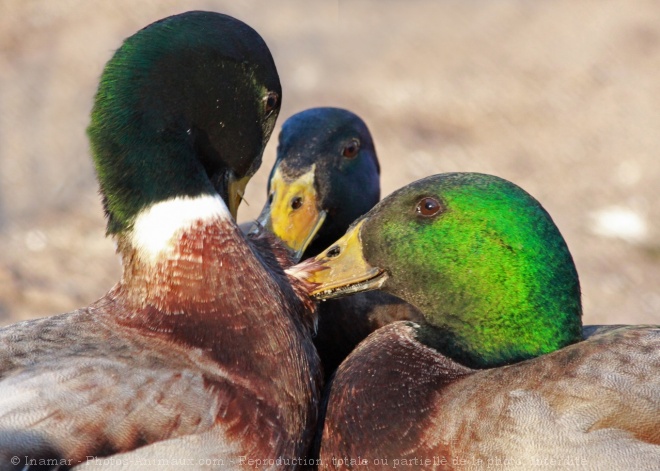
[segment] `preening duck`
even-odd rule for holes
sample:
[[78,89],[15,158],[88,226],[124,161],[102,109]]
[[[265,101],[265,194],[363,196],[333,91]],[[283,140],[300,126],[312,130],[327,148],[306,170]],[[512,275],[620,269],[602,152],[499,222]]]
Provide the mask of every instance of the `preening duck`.
[[265,42],[251,27],[229,16],[207,12],[188,12],[155,22],[126,39],[105,67],[95,100],[88,132],[108,223],[106,232],[116,239],[123,266],[122,278],[103,298],[77,311],[9,326],[0,331],[0,469],[6,469],[12,456],[20,457],[22,465],[33,459],[59,459],[69,467],[96,458],[129,451],[131,459],[219,459],[227,469],[242,469],[241,458],[267,460],[304,457],[316,423],[320,367],[311,339],[314,307],[275,263],[277,253],[261,253],[248,244],[233,220],[245,184],[259,167],[263,150],[279,113],[281,88],[275,65]]
[[289,270],[307,281],[310,291],[321,299],[377,288],[398,296],[419,308],[424,318],[419,322],[396,322],[373,333],[341,364],[332,383],[320,454],[323,469],[352,469],[350,460],[362,459],[360,469],[404,468],[409,469],[537,469],[656,469],[660,460],[660,328],[652,326],[601,327],[582,341],[579,279],[570,253],[555,223],[539,203],[518,186],[497,177],[469,172],[431,176],[398,190],[357,221],[341,239],[317,256]]

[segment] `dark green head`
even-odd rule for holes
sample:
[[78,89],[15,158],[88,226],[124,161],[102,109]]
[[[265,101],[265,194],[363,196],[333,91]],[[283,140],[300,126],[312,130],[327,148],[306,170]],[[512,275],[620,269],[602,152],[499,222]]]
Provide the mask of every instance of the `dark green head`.
[[270,174],[268,190],[269,200],[260,218],[261,224],[270,225],[271,230],[295,250],[303,248],[315,234],[314,240],[304,253],[308,256],[317,253],[342,235],[353,221],[364,214],[378,202],[380,197],[379,165],[371,135],[364,121],[349,110],[327,107],[309,109],[294,115],[285,122],[280,133],[276,162]]
[[261,37],[249,26],[231,17],[217,13],[194,11],[166,18],[146,27],[127,39],[105,67],[96,96],[88,133],[108,219],[108,233],[118,233],[130,227],[139,211],[153,203],[179,196],[196,196],[219,193],[231,208],[237,205],[229,187],[239,181],[246,183],[259,167],[263,150],[272,130],[280,108],[281,86],[271,54]]
[[[516,185],[495,176],[471,173],[452,173],[433,176],[404,187],[386,198],[352,228],[361,244],[362,264],[373,270],[369,276],[375,279],[374,267],[385,274],[379,276],[381,288],[418,307],[424,314],[426,322],[419,331],[419,339],[470,367],[487,367],[503,365],[551,352],[581,339],[581,309],[579,279],[571,255],[557,227],[538,201]],[[351,251],[343,241],[350,238],[350,233],[316,260],[329,267]],[[370,284],[356,278],[356,269],[366,273],[368,269],[356,268],[343,276],[352,280],[342,286]],[[359,267],[361,262],[346,260],[343,265]],[[314,275],[332,277],[330,269]],[[339,286],[341,282],[334,281],[334,291]],[[324,291],[323,284],[316,291]]]

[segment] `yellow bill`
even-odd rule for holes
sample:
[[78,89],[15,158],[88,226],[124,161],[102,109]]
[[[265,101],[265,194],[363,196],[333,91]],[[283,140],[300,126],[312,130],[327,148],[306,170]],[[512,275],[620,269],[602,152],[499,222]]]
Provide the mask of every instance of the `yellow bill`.
[[275,171],[270,183],[270,188],[272,200],[259,219],[259,223],[273,233],[287,245],[294,253],[297,261],[315,236],[325,220],[327,212],[320,210],[318,198],[314,184],[315,164],[310,171],[293,180],[288,180],[283,176],[279,166]]
[[389,276],[384,270],[372,266],[364,259],[360,234],[363,220],[354,226],[340,239],[334,244],[316,257],[307,260],[286,270],[291,275],[304,281],[309,288],[309,294],[317,299],[328,299],[340,297],[353,293],[380,288]]

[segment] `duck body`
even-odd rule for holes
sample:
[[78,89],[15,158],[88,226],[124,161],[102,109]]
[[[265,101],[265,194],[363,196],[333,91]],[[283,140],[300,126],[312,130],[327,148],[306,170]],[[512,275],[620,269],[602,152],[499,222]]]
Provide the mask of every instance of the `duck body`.
[[377,331],[358,347],[340,367],[332,385],[321,451],[322,469],[356,469],[343,463],[344,457],[362,457],[365,461],[361,469],[415,469],[434,470],[499,468],[504,469],[631,469],[656,470],[660,457],[660,375],[660,329],[653,327],[620,328],[543,356],[500,368],[473,371],[417,341],[418,323],[398,322]]
[[[275,242],[262,237],[249,244],[234,221],[241,188],[256,170],[279,109],[280,82],[269,50],[256,31],[230,17],[216,13],[189,12],[156,22],[127,39],[105,68],[95,103],[89,133],[108,222],[108,233],[115,237],[123,265],[122,279],[103,298],[78,311],[6,327],[0,333],[0,469],[6,469],[12,455],[25,460],[65,459],[68,465],[95,466],[94,459],[112,455],[116,464],[143,459],[213,459],[230,469],[242,469],[241,459],[275,460],[280,457],[304,457],[316,423],[321,369],[311,338],[314,321],[314,305],[280,267],[289,263]],[[261,469],[286,469],[289,465],[261,465]],[[179,460],[162,467],[179,469]]]
[[414,469],[532,469],[546,467],[557,469],[656,469],[660,458],[660,329],[656,326],[592,326],[582,330],[579,279],[569,251],[557,227],[538,201],[510,182],[490,175],[460,173],[435,175],[406,186],[384,199],[326,251],[287,270],[307,283],[308,291],[320,299],[380,288],[417,306],[424,317],[419,322],[397,322],[379,329],[364,340],[339,367],[331,384],[320,447],[322,469],[356,469],[344,457],[361,457],[360,469],[383,469],[383,458],[392,467]]
[[[195,251],[166,261],[178,265],[176,280],[134,280],[121,283],[90,307],[70,313],[11,326],[0,331],[2,376],[0,410],[0,449],[14,455],[73,460],[74,464],[86,462],[88,456],[104,457],[168,439],[179,438],[171,447],[162,444],[157,447],[189,456],[216,458],[303,456],[311,436],[307,431],[316,421],[316,410],[319,367],[309,331],[294,321],[296,315],[304,317],[309,306],[291,289],[285,277],[276,280],[277,269],[253,265],[235,278],[220,278],[220,265],[189,262]],[[141,301],[141,291],[161,290],[162,297],[181,295],[170,287],[203,278],[207,286],[192,282],[189,287],[199,289],[193,302],[182,305],[167,299]],[[225,253],[233,248],[243,261],[250,256],[249,248],[238,232],[234,243],[225,239],[215,255],[219,264],[239,264]],[[278,375],[272,375],[272,359],[283,362]],[[272,321],[272,330],[263,331],[263,319]],[[147,446],[130,457],[152,453]],[[196,239],[196,244],[209,244],[208,236]],[[160,301],[167,310],[156,307]]]

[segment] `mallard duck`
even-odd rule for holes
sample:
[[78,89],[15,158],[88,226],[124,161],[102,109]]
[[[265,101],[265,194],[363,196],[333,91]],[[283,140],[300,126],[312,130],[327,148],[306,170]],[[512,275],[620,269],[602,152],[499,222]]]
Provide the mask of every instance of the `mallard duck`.
[[[170,460],[214,460],[229,469],[243,468],[240,459],[302,458],[311,440],[317,413],[320,365],[311,340],[314,304],[291,284],[274,260],[275,253],[260,253],[247,244],[234,220],[242,189],[257,169],[280,108],[281,85],[271,54],[261,37],[249,26],[229,16],[207,12],[188,12],[155,22],[125,40],[105,67],[95,100],[88,132],[107,218],[107,233],[115,238],[123,264],[122,278],[103,298],[77,311],[9,326],[0,331],[0,469],[5,469],[14,455],[21,465],[39,464],[41,459],[66,460],[67,467],[129,450],[131,459],[158,458],[166,469]],[[126,455],[120,454],[112,461],[119,465]],[[169,467],[179,469],[181,461],[172,461]]]
[[326,107],[307,109],[293,115],[283,125],[279,137],[276,161],[270,173],[267,191],[268,200],[258,220],[259,224],[268,228],[292,249],[297,259],[317,254],[342,235],[354,220],[372,208],[380,200],[380,168],[372,137],[367,126],[359,116],[345,109]]
[[[255,233],[262,227],[275,235],[287,245],[295,258],[314,256],[342,235],[353,221],[371,209],[380,199],[380,168],[372,136],[366,124],[360,117],[348,110],[330,107],[321,107],[306,110],[293,115],[283,124],[279,139],[276,161],[270,174],[268,186],[268,199],[257,221]],[[360,341],[377,328],[398,320],[417,320],[422,317],[415,308],[399,299],[383,292],[374,291],[342,299],[322,303],[318,309],[318,332],[314,342],[320,355],[327,379]]]
[[425,316],[422,322],[395,322],[372,333],[340,366],[332,383],[320,454],[323,469],[359,469],[381,469],[389,467],[416,469],[657,469],[660,458],[660,328],[651,326],[602,327],[582,342],[579,278],[570,253],[555,223],[539,203],[519,187],[498,177],[472,173],[456,173],[431,176],[394,192],[353,225],[346,235],[318,256],[288,270],[307,282],[309,291],[322,299],[378,287],[417,306]]

